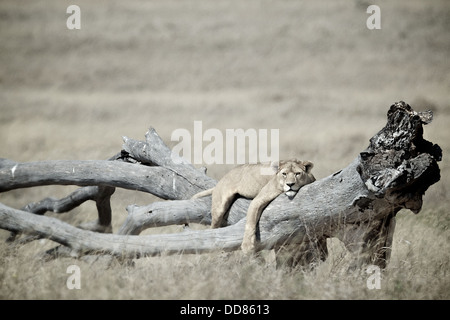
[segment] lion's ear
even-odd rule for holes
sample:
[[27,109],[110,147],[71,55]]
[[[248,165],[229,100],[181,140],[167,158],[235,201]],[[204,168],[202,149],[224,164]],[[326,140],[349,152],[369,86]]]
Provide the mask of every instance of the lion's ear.
[[308,173],[310,173],[312,169],[314,166],[314,164],[312,162],[308,161],[304,161],[303,164],[305,168],[305,172]]
[[280,161],[276,160],[277,161],[272,161],[270,165],[271,168],[275,173],[278,172],[280,165]]

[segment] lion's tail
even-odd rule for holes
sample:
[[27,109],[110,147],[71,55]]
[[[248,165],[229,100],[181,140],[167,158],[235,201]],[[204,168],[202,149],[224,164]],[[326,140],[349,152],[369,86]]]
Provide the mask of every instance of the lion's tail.
[[212,194],[214,188],[210,188],[212,189],[209,189],[202,191],[198,193],[191,197],[193,198],[190,199],[195,199],[207,196]]

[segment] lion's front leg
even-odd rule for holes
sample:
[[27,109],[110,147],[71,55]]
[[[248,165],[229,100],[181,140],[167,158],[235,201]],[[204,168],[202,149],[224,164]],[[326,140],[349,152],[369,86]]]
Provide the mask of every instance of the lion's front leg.
[[242,251],[247,254],[255,252],[256,238],[256,226],[262,211],[261,205],[256,203],[255,204],[255,198],[250,204],[249,208],[248,208],[245,228],[243,240],[241,247]]
[[272,192],[268,194],[264,194],[264,187],[259,194],[251,202],[247,212],[246,222],[244,234],[243,241],[241,245],[241,249],[244,253],[249,254],[254,253],[256,248],[256,227],[262,212],[269,203],[281,193],[281,191],[277,192]]

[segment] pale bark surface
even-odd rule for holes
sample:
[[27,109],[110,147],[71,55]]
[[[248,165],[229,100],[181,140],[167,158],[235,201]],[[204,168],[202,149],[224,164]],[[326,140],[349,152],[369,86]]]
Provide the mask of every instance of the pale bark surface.
[[[188,163],[173,160],[170,150],[152,128],[146,135],[146,142],[125,138],[121,153],[106,161],[53,161],[18,163],[8,160],[0,160],[0,191],[50,184],[75,184],[83,187],[64,199],[47,198],[38,203],[30,204],[20,211],[0,204],[0,227],[15,232],[34,234],[54,240],[80,253],[99,252],[128,257],[184,252],[198,253],[216,250],[238,250],[243,237],[246,211],[251,200],[239,199],[231,206],[226,228],[144,236],[138,235],[145,228],[175,224],[195,223],[210,224],[211,197],[189,200],[195,193],[215,186],[215,181]],[[442,152],[439,146],[423,139],[423,125],[432,122],[432,111],[417,113],[405,102],[393,104],[388,112],[387,125],[371,139],[369,146],[344,169],[325,178],[303,187],[291,201],[283,193],[266,207],[262,215],[257,229],[258,249],[274,249],[280,254],[287,252],[291,264],[305,264],[327,258],[326,238],[337,237],[343,241],[349,250],[357,253],[358,263],[373,263],[384,267],[388,261],[395,227],[395,215],[402,207],[418,213],[422,206],[422,197],[429,186],[440,180],[440,172],[437,162],[441,160]],[[87,200],[96,200],[100,220],[86,229],[108,232],[111,220],[109,200],[116,187],[144,191],[172,201],[156,202],[144,207],[129,206],[127,219],[117,234],[104,234],[73,227],[54,218],[42,216],[47,210],[58,212],[67,211]]]

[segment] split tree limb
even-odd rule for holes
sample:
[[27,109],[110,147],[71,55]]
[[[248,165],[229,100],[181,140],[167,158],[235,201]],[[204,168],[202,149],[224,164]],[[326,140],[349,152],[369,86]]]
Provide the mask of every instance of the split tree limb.
[[[384,267],[389,257],[397,212],[403,208],[411,209],[415,214],[421,210],[423,193],[441,178],[437,161],[441,161],[442,153],[440,147],[423,139],[423,126],[432,120],[432,112],[416,113],[407,103],[399,102],[390,107],[387,125],[371,139],[369,147],[344,169],[330,176],[303,187],[291,202],[284,194],[277,197],[263,212],[258,228],[259,249],[275,249],[280,252],[286,244],[294,260],[308,263],[315,259],[324,259],[326,255],[325,239],[329,237],[339,237],[350,250],[357,253],[360,263],[373,263]],[[146,227],[189,222],[209,222],[210,198],[151,204],[145,207],[129,206],[129,218],[120,230],[121,235],[99,234],[77,229],[52,218],[37,216],[0,205],[0,227],[11,231],[24,231],[41,234],[80,252],[93,251],[107,252],[116,255],[135,256],[182,252],[202,252],[220,249],[227,250],[237,250],[242,240],[245,221],[244,216],[250,200],[240,199],[231,207],[227,228],[197,231],[187,231],[175,234],[147,236],[134,236]],[[160,141],[156,134],[149,131],[146,136],[147,142],[138,142],[125,138],[123,159],[137,161],[150,167],[117,162],[74,162],[54,163],[57,173],[36,179],[36,165],[46,167],[48,163],[17,164],[4,160],[0,165],[0,190],[9,190],[20,187],[50,183],[86,185],[91,184],[130,188],[153,193],[164,199],[187,199],[200,190],[213,186],[215,182],[190,165],[173,163],[167,147],[163,143],[157,147],[148,141]],[[68,169],[74,165],[81,176]]]

